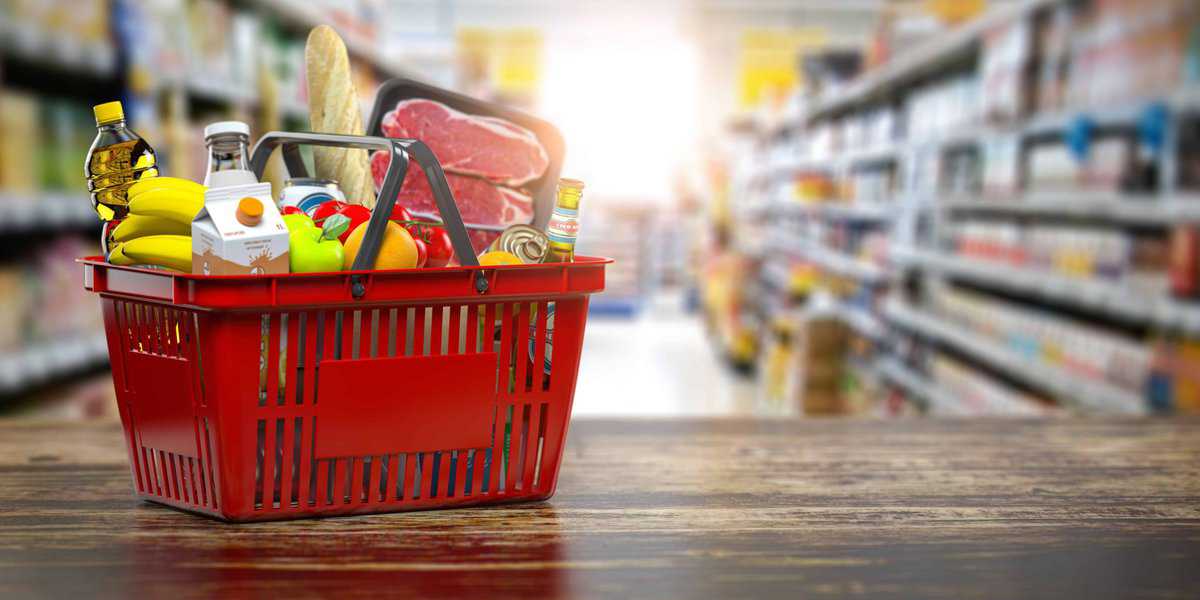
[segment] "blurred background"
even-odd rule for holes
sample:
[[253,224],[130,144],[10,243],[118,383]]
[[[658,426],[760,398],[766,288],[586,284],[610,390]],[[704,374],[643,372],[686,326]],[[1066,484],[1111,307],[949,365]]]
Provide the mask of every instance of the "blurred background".
[[98,302],[83,291],[76,257],[96,253],[100,232],[85,191],[83,160],[95,131],[91,105],[122,99],[132,127],[154,146],[167,174],[201,179],[205,158],[201,130],[206,123],[235,117],[262,131],[308,128],[303,61],[305,35],[317,23],[335,26],[349,46],[365,114],[381,81],[408,76],[527,110],[556,123],[568,141],[565,175],[585,180],[579,252],[614,257],[606,292],[592,300],[575,415],[839,415],[879,418],[913,415],[1005,416],[1198,412],[1200,402],[1200,3],[1188,0],[790,0],[348,0],[4,0],[0,13],[0,413],[33,418],[116,419]]

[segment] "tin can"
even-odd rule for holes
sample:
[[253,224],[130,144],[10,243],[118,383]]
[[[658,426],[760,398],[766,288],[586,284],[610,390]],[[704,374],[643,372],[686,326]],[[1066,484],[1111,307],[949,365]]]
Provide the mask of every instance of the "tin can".
[[[553,305],[549,305],[547,310],[546,321],[545,348],[544,352],[543,367],[544,374],[549,375],[551,371],[551,365],[553,341],[555,310]],[[536,360],[536,340],[537,328],[536,319],[533,319],[529,326],[528,356],[531,363]]]
[[489,251],[504,251],[513,254],[526,264],[543,263],[548,253],[549,239],[545,233],[530,225],[518,224],[507,227],[489,247]]
[[287,180],[279,200],[279,208],[294,206],[311,217],[320,205],[331,200],[345,202],[345,197],[334,180],[311,178],[296,178]]

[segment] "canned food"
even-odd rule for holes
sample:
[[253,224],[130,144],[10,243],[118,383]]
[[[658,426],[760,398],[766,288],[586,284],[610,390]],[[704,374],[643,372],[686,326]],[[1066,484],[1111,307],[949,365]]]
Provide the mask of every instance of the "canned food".
[[345,202],[345,197],[334,180],[311,178],[295,178],[287,181],[280,197],[279,204],[280,209],[290,206],[294,206],[311,217],[320,205],[331,200]]
[[526,264],[537,263],[542,263],[546,257],[549,245],[548,237],[544,232],[530,225],[518,224],[507,227],[489,247],[489,251],[504,251],[514,255]]

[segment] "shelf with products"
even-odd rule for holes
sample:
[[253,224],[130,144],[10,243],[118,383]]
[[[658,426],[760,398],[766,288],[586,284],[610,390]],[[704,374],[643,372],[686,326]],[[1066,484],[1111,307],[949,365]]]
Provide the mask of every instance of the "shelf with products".
[[[388,56],[374,38],[359,31],[366,25],[375,26],[368,24],[349,22],[354,20],[340,19],[345,22],[346,26],[336,28],[343,39],[350,54],[368,62],[388,77],[413,77],[413,73],[400,62]],[[272,15],[293,26],[306,30],[318,25],[327,24],[337,20],[321,11],[322,5],[298,0],[253,0],[252,4],[260,6]]]
[[49,381],[108,364],[108,346],[103,332],[71,335],[33,344],[8,353],[0,353],[0,395],[12,395]]
[[13,233],[33,231],[74,230],[98,229],[99,222],[96,213],[92,210],[89,197],[83,192],[12,192],[0,191],[0,233]]
[[878,361],[878,372],[886,380],[898,386],[917,399],[929,413],[944,415],[959,415],[964,413],[957,399],[953,397],[925,376],[913,370],[897,359],[888,358]]
[[[85,36],[73,31],[57,31],[36,23],[31,23],[23,19],[0,19],[0,51],[18,57],[23,60],[96,77],[114,77],[117,70],[117,49],[109,40],[99,35]],[[91,6],[95,2],[85,2],[81,5]]]
[[888,276],[887,272],[880,266],[857,257],[834,250],[822,244],[807,240],[793,239],[778,239],[773,243],[784,251],[813,262],[823,269],[867,283],[877,284],[886,283]]
[[1048,272],[1035,272],[1027,268],[1007,265],[1002,263],[911,249],[893,249],[893,259],[900,264],[909,264],[954,278],[964,279],[985,287],[996,288],[1006,292],[1028,296],[1115,317],[1121,320],[1171,329],[1188,334],[1200,334],[1200,305],[1118,283],[1058,275]]
[[1059,217],[1090,220],[1135,226],[1169,226],[1184,222],[1200,221],[1200,196],[1195,193],[1173,194],[1165,198],[1161,195],[1141,193],[1127,194],[1081,190],[1069,192],[1035,192],[1008,199],[980,199],[965,197],[951,197],[939,203],[940,207],[952,213],[970,215],[977,214],[1016,217]]
[[982,361],[1014,378],[1044,391],[1055,398],[1087,411],[1123,414],[1142,414],[1147,410],[1141,395],[1107,382],[1084,378],[1062,368],[1031,358],[970,330],[953,324],[923,310],[910,307],[899,301],[889,301],[883,311],[887,320],[900,327],[941,343],[946,344],[965,354]]

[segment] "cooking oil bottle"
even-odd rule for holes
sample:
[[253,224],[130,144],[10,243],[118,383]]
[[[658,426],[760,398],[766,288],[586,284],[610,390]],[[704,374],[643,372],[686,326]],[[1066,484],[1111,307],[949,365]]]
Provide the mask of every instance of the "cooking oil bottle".
[[98,129],[98,133],[89,150],[85,165],[85,172],[93,206],[102,221],[110,221],[124,218],[128,212],[127,189],[139,179],[158,176],[157,162],[154,150],[139,136],[127,127],[121,103],[115,101],[94,106],[94,112]]
[[552,216],[548,224],[546,233],[549,240],[547,257],[544,262],[574,262],[574,249],[579,229],[579,204],[584,186],[582,181],[564,178],[559,180],[557,188],[557,197]]

